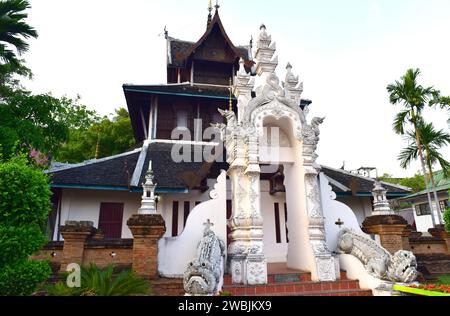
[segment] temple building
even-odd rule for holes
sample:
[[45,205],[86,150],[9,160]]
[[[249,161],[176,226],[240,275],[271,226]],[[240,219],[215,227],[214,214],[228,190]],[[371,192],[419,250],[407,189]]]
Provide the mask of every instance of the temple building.
[[[122,154],[72,165],[57,165],[50,171],[54,196],[54,210],[49,219],[52,240],[63,240],[58,228],[69,221],[90,221],[109,239],[132,239],[133,235],[126,221],[138,212],[162,214],[167,230],[159,243],[158,272],[165,277],[181,277],[188,262],[192,260],[205,222],[212,221],[212,228],[228,247],[226,263],[234,284],[263,284],[267,282],[267,263],[282,263],[291,268],[311,272],[314,281],[335,281],[333,250],[320,252],[326,238],[320,232],[346,221],[349,215],[339,209],[352,210],[357,229],[374,211],[374,179],[359,176],[344,170],[317,165],[315,151],[319,137],[319,125],[326,126],[322,119],[314,118],[308,123],[308,110],[313,102],[302,98],[303,86],[289,64],[286,68],[286,76],[282,84],[274,72],[278,65],[275,45],[263,24],[258,39],[241,46],[233,44],[222,23],[218,4],[214,13],[210,6],[206,30],[197,41],[178,40],[165,31],[167,55],[167,85],[123,85],[137,147]],[[384,183],[386,200],[409,195],[409,188]],[[276,158],[270,151],[263,154],[257,136],[268,136],[267,148],[277,148]],[[330,207],[335,213],[327,218],[325,205],[340,202],[341,208]],[[213,160],[205,159],[205,152],[212,156]],[[256,269],[261,277],[251,275]],[[327,201],[333,195],[336,201]],[[212,129],[217,135],[209,135]],[[270,130],[264,134],[263,128]]]

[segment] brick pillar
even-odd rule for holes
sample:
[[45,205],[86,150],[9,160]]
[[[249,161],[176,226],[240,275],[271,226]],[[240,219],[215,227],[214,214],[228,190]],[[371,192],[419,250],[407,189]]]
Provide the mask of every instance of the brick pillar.
[[[403,250],[403,240],[406,228],[408,224],[404,218],[400,216],[396,215],[376,215],[378,216],[367,217],[363,224],[363,231],[369,234],[374,234],[380,236],[380,241],[382,246],[392,254],[400,250]],[[409,251],[411,249],[404,249]]]
[[158,241],[166,232],[165,222],[161,215],[134,215],[128,220],[127,224],[132,233],[134,238],[132,260],[133,260],[132,267],[136,274],[142,277],[153,279],[158,278]]
[[444,240],[446,245],[447,251],[447,252],[450,256],[450,233],[445,230],[445,226],[443,225],[437,225],[435,228],[429,229],[429,233],[434,237],[440,238],[440,239]]
[[62,257],[60,271],[65,272],[68,265],[72,263],[76,263],[81,265],[83,262],[85,243],[87,239],[95,230],[92,222],[83,222],[67,221],[65,226],[60,226],[60,232],[64,240],[63,252]]
[[411,249],[410,242],[409,244],[409,239],[413,234],[413,229],[411,225],[407,225],[404,230],[403,235],[402,233],[402,238],[403,250],[407,250],[410,251]]

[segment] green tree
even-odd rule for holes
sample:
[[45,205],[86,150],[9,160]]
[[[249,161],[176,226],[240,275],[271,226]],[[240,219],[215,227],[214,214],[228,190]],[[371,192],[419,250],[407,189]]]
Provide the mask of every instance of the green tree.
[[[450,233],[450,208],[449,206],[444,213],[444,217],[445,227],[446,231]],[[449,197],[450,197],[450,189],[448,192]],[[448,205],[450,206],[450,200],[449,198]]]
[[41,262],[29,260],[29,256],[40,250],[47,241],[45,231],[47,219],[50,209],[50,200],[51,194],[47,177],[39,170],[27,165],[26,159],[19,157],[7,162],[0,162],[0,295],[30,295],[37,289],[39,285],[47,279],[51,271],[48,262]]
[[79,104],[79,100],[73,100],[65,97],[59,98],[55,98],[49,94],[33,95],[29,92],[18,90],[8,95],[0,106],[0,155],[6,160],[15,155],[21,150],[28,154],[33,149],[42,153],[46,156],[56,155],[63,143],[67,141],[69,137],[69,131],[73,129],[86,130],[97,118],[96,112],[87,109],[84,105]]
[[[406,125],[412,125],[414,131],[415,139],[424,177],[424,182],[427,189],[428,187],[428,182],[422,142],[420,136],[418,126],[422,118],[423,109],[427,106],[443,105],[446,101],[446,97],[442,97],[439,91],[431,87],[424,87],[418,83],[418,78],[421,73],[419,69],[409,69],[401,79],[393,84],[388,85],[387,90],[390,97],[390,102],[394,105],[402,105],[402,110],[396,116],[393,126],[395,132],[401,135],[405,135],[406,131]],[[433,210],[430,193],[427,193],[430,209]],[[432,214],[433,225],[436,226],[436,221]]]
[[423,175],[419,173],[418,172],[415,176],[406,178],[394,178],[390,175],[388,174],[384,174],[380,179],[380,180],[388,183],[397,184],[410,188],[411,188],[413,193],[416,193],[426,189],[423,179]]
[[37,38],[38,34],[34,28],[28,25],[25,20],[29,15],[24,11],[31,7],[27,0],[2,0],[0,3],[0,96],[4,96],[10,92],[11,86],[17,86],[18,82],[14,77],[15,74],[23,76],[31,76],[31,70],[26,67],[23,60],[19,58],[22,54],[28,51],[30,45],[25,41],[30,38]]
[[125,152],[135,145],[135,140],[133,134],[130,117],[126,109],[121,108],[116,111],[115,116],[111,118],[105,117],[99,122],[94,124],[87,130],[71,130],[69,140],[63,147],[56,159],[61,162],[76,163],[95,158],[101,158]]

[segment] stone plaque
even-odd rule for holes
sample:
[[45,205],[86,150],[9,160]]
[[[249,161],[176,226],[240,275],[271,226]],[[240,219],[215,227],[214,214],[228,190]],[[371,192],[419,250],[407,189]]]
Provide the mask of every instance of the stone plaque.
[[279,283],[291,283],[300,282],[300,276],[297,274],[281,274],[279,275],[275,275],[274,278],[274,282]]

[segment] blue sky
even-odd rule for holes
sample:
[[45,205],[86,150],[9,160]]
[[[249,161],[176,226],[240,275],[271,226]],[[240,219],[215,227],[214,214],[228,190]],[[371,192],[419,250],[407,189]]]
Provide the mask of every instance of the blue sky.
[[[229,36],[235,44],[247,44],[252,34],[256,38],[261,23],[265,23],[277,46],[280,63],[277,72],[282,79],[285,74],[285,65],[289,61],[293,64],[295,73],[304,81],[305,90],[303,96],[313,100],[311,116],[326,116],[321,135],[322,139],[318,149],[320,163],[339,168],[345,160],[348,170],[364,166],[378,167],[380,173],[388,172],[397,176],[413,175],[420,167],[416,164],[406,171],[399,167],[396,158],[405,142],[392,132],[391,124],[397,109],[389,104],[385,86],[402,76],[408,68],[417,67],[423,70],[423,85],[434,85],[446,95],[450,95],[450,43],[448,39],[450,31],[450,1],[446,0],[340,0],[263,1],[249,0],[221,0],[220,14]],[[30,22],[40,32],[40,39],[31,41],[31,50],[24,56],[35,75],[34,80],[25,84],[36,93],[52,91],[54,95],[81,96],[84,103],[102,114],[112,113],[116,107],[126,106],[121,87],[123,83],[150,84],[165,82],[165,51],[162,33],[165,24],[173,37],[195,41],[203,34],[206,24],[208,0],[173,1],[144,0],[31,0]],[[445,112],[428,110],[425,117],[439,128],[448,128],[445,122]],[[450,158],[450,148],[443,151]]]

